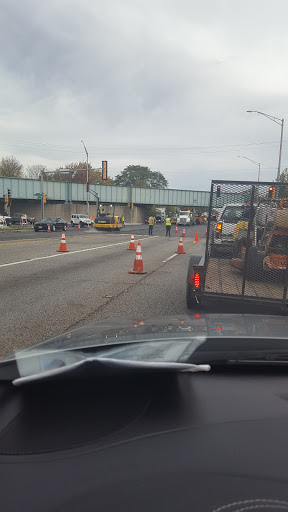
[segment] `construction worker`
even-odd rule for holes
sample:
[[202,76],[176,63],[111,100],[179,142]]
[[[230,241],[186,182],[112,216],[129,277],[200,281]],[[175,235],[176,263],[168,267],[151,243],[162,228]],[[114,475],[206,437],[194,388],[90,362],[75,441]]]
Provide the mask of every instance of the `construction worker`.
[[169,216],[166,219],[166,238],[169,235],[170,238],[171,226],[171,220]]
[[150,216],[149,219],[149,235],[153,235],[153,232],[154,220],[153,216]]
[[125,227],[125,221],[124,216],[123,214],[121,219],[123,224],[123,227]]

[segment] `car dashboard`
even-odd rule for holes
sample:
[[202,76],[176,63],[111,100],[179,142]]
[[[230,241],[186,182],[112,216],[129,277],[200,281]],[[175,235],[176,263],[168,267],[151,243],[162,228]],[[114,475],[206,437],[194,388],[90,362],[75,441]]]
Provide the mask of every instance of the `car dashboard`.
[[24,508],[30,512],[115,510],[132,511],[162,511],[229,512],[254,510],[261,512],[288,510],[288,466],[287,462],[288,400],[288,375],[285,368],[215,368],[208,373],[179,373],[171,375],[153,375],[89,378],[32,384],[17,388],[10,383],[0,383],[0,491],[3,510],[18,511]]

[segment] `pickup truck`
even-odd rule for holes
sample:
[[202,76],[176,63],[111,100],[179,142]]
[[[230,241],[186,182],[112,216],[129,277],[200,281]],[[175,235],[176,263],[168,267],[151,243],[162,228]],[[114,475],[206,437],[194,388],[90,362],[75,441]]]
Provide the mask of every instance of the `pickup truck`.
[[[259,234],[259,227],[254,221],[260,208],[259,203],[265,201],[269,204],[269,183],[213,181],[212,183],[205,253],[201,256],[191,255],[189,263],[186,285],[186,304],[189,309],[207,308],[213,303],[213,310],[230,311],[234,309],[238,312],[251,312],[251,307],[263,307],[272,313],[288,314],[288,298],[287,294],[288,272],[288,265],[282,266],[280,271],[267,268],[267,255],[271,256],[271,246],[273,242],[276,229],[276,236],[280,237],[277,225],[266,223],[270,230],[265,236],[265,241]],[[246,207],[243,211],[243,218],[238,217],[238,222],[233,226],[234,236],[229,233],[229,251],[219,249],[218,243],[215,251],[215,230],[219,219],[215,220],[212,212],[220,203],[225,208],[226,204],[243,205],[246,201]],[[282,235],[281,261],[287,262],[288,242]],[[276,197],[282,197],[281,190],[285,184],[273,183],[276,189]],[[241,247],[239,244],[238,233],[241,229]]]

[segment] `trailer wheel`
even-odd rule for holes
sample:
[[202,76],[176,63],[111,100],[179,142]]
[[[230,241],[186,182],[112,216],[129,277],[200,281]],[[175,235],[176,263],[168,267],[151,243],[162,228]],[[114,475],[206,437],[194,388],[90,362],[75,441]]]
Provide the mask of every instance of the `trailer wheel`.
[[248,251],[248,253],[246,275],[249,280],[261,281],[265,280],[267,276],[267,272],[264,271],[263,266],[263,261],[264,257],[263,253],[259,252],[258,252],[256,247],[250,247]]

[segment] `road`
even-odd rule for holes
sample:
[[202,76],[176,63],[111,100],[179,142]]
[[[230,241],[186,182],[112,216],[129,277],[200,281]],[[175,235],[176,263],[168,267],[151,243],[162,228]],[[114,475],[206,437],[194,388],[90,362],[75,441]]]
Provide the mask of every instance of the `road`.
[[[148,237],[148,225],[127,226],[119,233],[105,233],[94,230],[68,228],[66,232],[66,240],[69,253],[58,253],[62,232],[50,233],[35,233],[33,229],[22,231],[0,232],[0,295],[1,313],[0,352],[2,356],[12,351],[22,349],[44,339],[92,321],[107,319],[113,317],[144,318],[167,315],[187,314],[185,299],[185,283],[189,257],[193,254],[204,254],[206,226],[193,226],[186,228],[186,236],[183,240],[185,255],[176,254],[181,227],[177,235],[173,225],[170,239],[165,237],[165,226],[158,225],[154,227],[153,236]],[[135,257],[135,251],[127,251],[132,230],[134,234],[136,242],[141,241],[145,275],[132,275],[127,272],[132,269]],[[194,242],[196,228],[199,234],[199,242]]]

